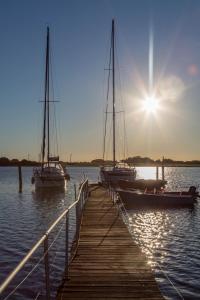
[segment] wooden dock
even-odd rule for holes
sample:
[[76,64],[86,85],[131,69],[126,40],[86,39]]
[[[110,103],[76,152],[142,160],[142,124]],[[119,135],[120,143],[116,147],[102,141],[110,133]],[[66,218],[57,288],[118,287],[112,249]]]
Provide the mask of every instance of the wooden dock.
[[77,252],[70,266],[69,273],[69,279],[64,280],[62,286],[58,289],[57,299],[61,300],[68,299],[83,299],[81,300],[92,299],[150,299],[155,300],[160,299],[164,299],[159,290],[151,270],[147,263],[145,256],[134,242],[126,226],[123,222],[116,207],[112,202],[107,191],[103,188],[98,188],[92,192],[85,206],[83,216],[80,232],[80,238]]

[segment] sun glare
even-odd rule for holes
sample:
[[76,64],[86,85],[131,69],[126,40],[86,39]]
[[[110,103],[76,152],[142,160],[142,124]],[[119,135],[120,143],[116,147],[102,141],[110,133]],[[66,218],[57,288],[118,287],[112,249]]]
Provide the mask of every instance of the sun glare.
[[146,112],[151,113],[156,113],[157,109],[158,111],[159,106],[158,99],[154,96],[150,96],[152,97],[147,97],[143,102],[143,108]]

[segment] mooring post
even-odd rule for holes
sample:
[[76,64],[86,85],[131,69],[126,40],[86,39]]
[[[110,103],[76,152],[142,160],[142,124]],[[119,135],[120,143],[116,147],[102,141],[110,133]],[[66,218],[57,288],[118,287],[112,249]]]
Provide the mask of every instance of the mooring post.
[[18,170],[19,184],[19,193],[22,193],[22,176],[21,165],[18,165]]
[[159,168],[157,164],[156,169],[156,180],[160,179],[159,178]]
[[164,181],[165,180],[164,167],[164,158],[163,156],[162,165],[162,180]]

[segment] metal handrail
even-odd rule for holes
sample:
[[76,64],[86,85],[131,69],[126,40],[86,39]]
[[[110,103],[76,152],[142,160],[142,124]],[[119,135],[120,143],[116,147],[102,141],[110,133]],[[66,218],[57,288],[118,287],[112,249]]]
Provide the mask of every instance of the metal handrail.
[[[68,247],[68,236],[69,238],[68,229],[68,214],[73,207],[79,208],[76,211],[76,225],[76,243],[77,241],[78,234],[80,227],[80,223],[78,219],[80,219],[84,203],[87,199],[88,195],[88,179],[86,179],[81,185],[80,187],[78,196],[76,201],[69,206],[56,220],[49,228],[45,233],[40,239],[32,248],[17,266],[4,281],[0,286],[0,295],[7,288],[10,283],[16,276],[23,267],[41,245],[44,244],[44,250],[45,270],[46,292],[46,299],[50,300],[50,292],[49,275],[48,244],[48,237],[49,235],[59,222],[66,216],[66,257],[65,255],[66,261],[66,274],[68,277],[68,264],[69,260]],[[82,207],[78,207],[79,204]]]

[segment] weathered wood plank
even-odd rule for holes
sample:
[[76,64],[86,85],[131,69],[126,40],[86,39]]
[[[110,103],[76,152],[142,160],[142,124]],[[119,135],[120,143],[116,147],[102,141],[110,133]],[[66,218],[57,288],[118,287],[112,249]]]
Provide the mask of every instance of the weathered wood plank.
[[64,281],[57,294],[57,299],[83,299],[94,299],[99,300],[108,299],[112,300],[117,299],[146,299],[157,300],[163,298],[158,288],[151,270],[147,263],[144,255],[139,248],[134,242],[120,216],[117,209],[113,204],[106,190],[102,188],[98,188],[93,191],[85,206],[80,233],[80,239],[78,249],[75,257],[70,266],[69,273],[69,279]]

